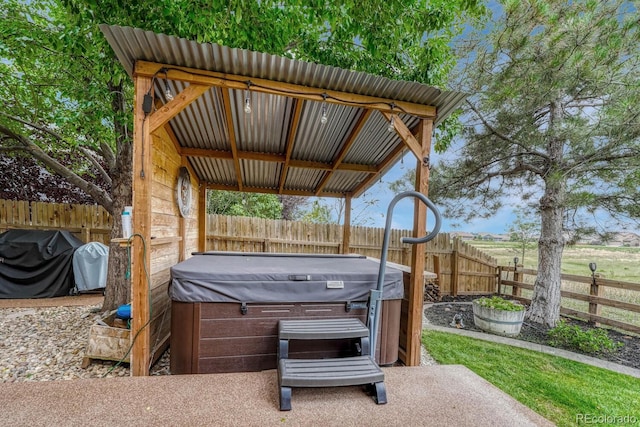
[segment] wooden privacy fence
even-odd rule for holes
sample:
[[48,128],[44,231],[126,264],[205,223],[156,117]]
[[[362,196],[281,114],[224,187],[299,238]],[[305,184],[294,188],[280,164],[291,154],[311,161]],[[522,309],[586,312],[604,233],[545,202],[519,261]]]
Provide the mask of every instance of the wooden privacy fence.
[[102,206],[93,205],[67,204],[21,201],[6,200],[0,199],[0,233],[9,229],[58,230],[68,230],[85,243],[94,241],[109,245],[112,224],[110,216]]
[[[217,215],[207,215],[206,249],[225,251],[339,254],[345,250],[342,246],[343,226],[336,224],[318,224],[279,220]],[[441,295],[485,294],[495,292],[498,280],[496,260],[480,250],[457,238],[451,239],[447,233],[442,233],[426,245],[424,269],[438,274],[437,282]],[[0,199],[0,232],[15,228],[30,229],[53,229],[68,230],[85,242],[96,241],[109,245],[112,222],[109,215],[102,207],[95,205],[62,204],[6,200]],[[379,258],[384,236],[384,228],[355,226],[351,228],[349,252]],[[411,246],[400,242],[400,238],[412,235],[410,230],[395,229],[391,231],[388,260],[399,264],[410,265]]]
[[[341,225],[333,224],[316,224],[291,221],[217,215],[208,215],[207,222],[206,249],[220,251],[343,254],[342,242],[343,230]],[[442,233],[426,244],[425,259],[425,269],[438,274],[438,283],[441,295],[482,294],[495,292],[497,281],[497,260],[457,238],[452,240],[447,233]],[[379,258],[384,236],[384,228],[353,226],[350,235],[349,252]],[[411,246],[400,242],[401,237],[412,235],[410,230],[393,229],[390,235],[388,261],[409,266],[411,250]]]
[[[590,276],[582,276],[566,274],[562,274],[561,301],[561,313],[599,324],[603,324],[636,333],[640,333],[640,284],[606,279],[601,277],[597,274]],[[499,266],[500,278],[497,289],[499,293],[509,293],[518,299],[528,303],[532,302],[530,296],[538,270]],[[507,279],[512,274],[512,280]]]

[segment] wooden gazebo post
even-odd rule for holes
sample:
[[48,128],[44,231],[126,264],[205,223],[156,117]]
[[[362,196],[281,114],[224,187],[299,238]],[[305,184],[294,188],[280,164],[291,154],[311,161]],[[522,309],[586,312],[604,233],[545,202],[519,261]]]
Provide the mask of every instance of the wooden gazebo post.
[[[405,363],[409,366],[420,366],[421,357],[422,309],[423,311],[424,286],[425,244],[412,245],[411,266],[411,281],[409,299],[407,335],[407,359]],[[421,148],[421,155],[417,160],[415,190],[428,196],[429,162],[433,124],[432,120],[422,119],[418,126],[417,138]],[[426,206],[416,198],[414,210],[414,216],[413,237],[421,237],[426,235]]]
[[149,128],[149,121],[143,110],[144,96],[151,90],[152,78],[148,77],[134,76],[135,92],[134,119],[133,172],[133,227],[136,234],[132,242],[132,273],[131,277],[132,319],[131,334],[135,337],[130,357],[131,375],[136,376],[149,376],[150,344],[150,329],[147,327],[150,315],[149,292],[146,272],[150,268],[151,252],[151,179],[153,171],[151,148],[151,136]]
[[342,254],[350,254],[350,247],[351,221],[351,204],[352,198],[350,195],[346,195],[345,198],[344,219],[343,224]]
[[199,223],[198,232],[198,250],[202,252],[206,251],[206,237],[207,229],[206,230],[207,223],[206,212],[207,200],[207,188],[205,184],[201,182],[200,184],[198,202],[198,225]]

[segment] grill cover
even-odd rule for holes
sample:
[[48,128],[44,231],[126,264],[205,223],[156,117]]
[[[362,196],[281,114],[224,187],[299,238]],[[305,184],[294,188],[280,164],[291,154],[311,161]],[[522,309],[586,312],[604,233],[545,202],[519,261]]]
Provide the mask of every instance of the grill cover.
[[67,231],[21,230],[8,230],[0,235],[0,298],[6,299],[27,298],[47,298],[68,295],[70,290],[73,286],[73,278],[72,261],[74,250],[84,243]]
[[[207,252],[195,255],[191,258],[172,267],[169,294],[173,301],[188,302],[258,302],[264,303],[350,301],[364,301],[368,299],[369,291],[376,288],[379,268],[378,262],[362,256],[252,253]],[[403,272],[387,266],[384,281],[383,299],[399,299],[403,297]]]
[[109,247],[99,242],[90,242],[78,248],[73,255],[73,269],[76,288],[78,292],[88,291],[105,288],[107,279]]

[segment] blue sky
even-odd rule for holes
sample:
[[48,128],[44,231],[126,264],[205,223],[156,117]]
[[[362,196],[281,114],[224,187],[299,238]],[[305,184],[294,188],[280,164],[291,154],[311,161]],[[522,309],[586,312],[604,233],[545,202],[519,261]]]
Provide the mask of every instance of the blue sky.
[[[379,202],[374,206],[368,208],[367,213],[372,220],[365,225],[377,227],[384,227],[388,205],[396,194],[389,190],[388,183],[397,180],[410,168],[415,167],[415,160],[412,154],[406,153],[404,163],[399,162],[382,178],[382,182],[376,184],[360,197],[352,201],[353,216],[362,209],[361,200],[376,198]],[[441,230],[445,232],[457,231],[503,233],[508,232],[509,227],[515,219],[515,215],[511,209],[503,208],[490,218],[473,220],[467,223],[462,223],[458,220],[444,217]],[[408,198],[397,203],[393,215],[393,228],[412,229],[413,225],[413,198]],[[429,214],[427,220],[427,228],[431,229],[434,222],[433,216]],[[438,155],[434,153],[432,157],[437,161]]]

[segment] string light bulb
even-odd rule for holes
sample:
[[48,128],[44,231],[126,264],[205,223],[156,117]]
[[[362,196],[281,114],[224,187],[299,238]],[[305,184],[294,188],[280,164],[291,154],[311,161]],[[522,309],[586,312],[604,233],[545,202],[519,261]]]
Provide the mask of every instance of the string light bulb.
[[388,132],[392,132],[395,130],[395,126],[394,119],[395,121],[394,110],[393,112],[395,105],[393,102],[390,107],[391,107],[391,113],[388,126],[387,129]]
[[168,70],[167,68],[163,68],[159,71],[165,74],[163,80],[165,89],[164,91],[165,99],[168,101],[172,101],[174,98],[173,93],[169,85],[167,77]]
[[251,97],[250,90],[251,82],[247,82],[247,90],[246,88],[245,93],[244,112],[247,114],[251,114],[252,110],[251,103]]
[[244,112],[249,115],[252,111],[251,105],[251,101],[247,90],[247,94],[245,98]]
[[328,121],[327,112],[326,100],[327,96],[326,94],[323,94],[323,102],[321,110],[321,116],[320,121],[321,125],[325,125],[327,122]]

